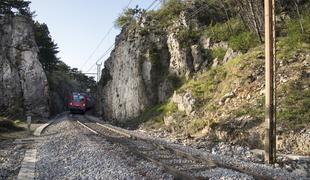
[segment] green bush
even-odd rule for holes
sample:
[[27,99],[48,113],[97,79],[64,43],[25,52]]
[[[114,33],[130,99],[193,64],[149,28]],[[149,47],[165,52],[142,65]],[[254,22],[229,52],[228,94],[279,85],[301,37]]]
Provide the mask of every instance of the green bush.
[[229,43],[230,47],[236,50],[238,50],[244,53],[248,51],[251,48],[256,47],[259,43],[259,42],[255,34],[251,32],[247,31],[249,32],[243,32],[237,35],[238,36],[233,36],[229,39]]
[[130,120],[130,121],[125,125],[133,128],[137,128],[140,124],[147,122],[151,127],[152,125],[150,124],[163,124],[164,122],[163,120],[164,116],[168,116],[177,111],[177,107],[176,104],[168,100],[169,101],[167,101],[163,103],[147,109],[138,117]]
[[202,34],[198,31],[197,30],[184,28],[185,29],[180,30],[177,35],[177,38],[180,42],[181,48],[189,47],[192,44],[196,43],[199,39],[199,38],[201,35]]
[[219,47],[214,49],[213,49],[212,53],[214,58],[216,58],[216,56],[219,60],[223,60],[227,51],[227,50],[228,49]]
[[149,12],[149,15],[153,17],[153,18],[159,22],[155,24],[159,27],[157,28],[165,28],[171,25],[175,19],[176,20],[178,18],[182,10],[184,10],[186,6],[185,5],[184,3],[178,0],[169,0],[167,3],[158,10]]
[[[306,13],[301,17],[303,17],[302,19],[299,23],[299,18],[287,19],[281,27],[280,36],[278,39],[277,48],[278,49],[277,54],[277,58],[281,59],[285,57],[290,56],[297,50],[301,48],[305,49],[309,49],[310,39],[310,15]],[[302,26],[303,26],[304,32],[302,32],[300,24],[301,21]]]
[[0,133],[3,132],[19,131],[23,130],[23,128],[16,126],[16,125],[13,121],[7,120],[0,120]]
[[[218,23],[214,25],[210,25],[204,32],[204,35],[210,37],[215,41],[225,41],[229,42],[230,47],[234,49],[234,50],[238,50],[242,52],[246,52],[251,48],[256,46],[260,43],[259,42],[256,36],[256,35],[246,28],[240,19],[236,18],[232,18],[224,23]],[[217,53],[224,53],[222,52],[214,52]]]
[[[286,45],[291,49],[295,49],[301,46],[303,42],[304,43],[310,43],[310,15],[308,14],[304,14],[306,15],[303,15],[302,19],[297,18],[289,19],[286,20],[281,35],[284,37],[283,42]],[[301,25],[299,24],[302,24],[303,29],[303,33],[302,30]]]
[[236,36],[245,30],[246,28],[243,23],[239,19],[235,18],[233,18],[223,23],[217,23],[214,25],[211,24],[204,32],[204,35],[208,37],[212,37],[214,41],[228,41],[232,36]]
[[142,9],[134,8],[136,9],[131,8],[127,8],[129,9],[124,10],[124,12],[116,19],[115,24],[116,27],[121,28],[127,23],[132,22],[135,20],[135,16],[142,11],[140,10]]
[[[310,119],[310,90],[308,89],[304,89],[302,84],[292,82],[282,87],[281,88],[283,95],[283,99],[278,103],[279,107],[277,118],[277,123],[278,123],[289,130],[298,130],[303,128],[310,124]],[[303,82],[306,83],[308,82]]]

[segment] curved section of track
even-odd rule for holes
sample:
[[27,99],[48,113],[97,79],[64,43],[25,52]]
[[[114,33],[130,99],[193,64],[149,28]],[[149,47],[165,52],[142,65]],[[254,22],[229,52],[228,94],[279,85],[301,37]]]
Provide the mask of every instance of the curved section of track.
[[154,141],[136,136],[131,133],[127,133],[126,131],[108,124],[102,124],[89,119],[84,116],[73,116],[72,119],[77,121],[80,127],[86,128],[90,131],[103,137],[109,141],[113,143],[117,143],[127,147],[133,153],[137,156],[148,160],[164,168],[167,172],[171,174],[177,179],[208,179],[216,177],[221,177],[222,173],[220,172],[229,172],[232,179],[274,179],[271,177],[265,176],[252,172],[246,170],[241,168],[228,165],[198,156],[195,156],[191,154],[171,147],[166,145],[160,144]]

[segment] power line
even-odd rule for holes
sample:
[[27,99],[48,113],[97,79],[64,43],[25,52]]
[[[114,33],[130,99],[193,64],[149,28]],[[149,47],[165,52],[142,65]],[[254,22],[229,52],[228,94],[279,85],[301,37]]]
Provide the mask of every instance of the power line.
[[104,54],[100,56],[100,59],[99,57],[95,64],[94,64],[85,72],[88,72],[93,69],[96,64],[102,59],[110,52],[112,51],[112,47],[113,48],[115,43],[114,43],[103,53]]
[[[101,40],[97,46],[89,57],[83,64],[80,69],[82,69],[84,65],[86,65],[88,61],[92,58],[96,51],[97,51],[104,41],[108,36],[112,30],[114,26],[112,25],[109,30]],[[114,42],[113,45],[107,50],[105,52],[96,62],[96,63],[91,66],[86,72],[89,72],[98,62],[99,61],[103,58],[114,45]],[[129,7],[133,1],[134,0],[130,0],[127,5],[126,5],[124,9],[130,8]]]
[[82,69],[93,56],[95,53],[100,47],[104,41],[108,36],[111,32],[113,28],[113,26],[110,27],[110,28],[103,38],[101,39],[99,43],[91,54],[86,60],[83,64],[80,69]]
[[147,9],[146,7],[146,11],[147,11],[151,8],[153,7],[153,6],[156,2],[157,1],[159,0],[154,0],[148,7]]
[[[115,43],[114,43],[103,53],[104,54],[100,56],[96,62],[96,63],[91,66],[86,72],[88,72],[93,69],[98,62],[102,59],[110,52],[111,52],[112,48],[114,47]],[[207,7],[208,7],[208,4],[207,4],[203,6],[202,6],[193,12],[189,15],[188,19],[190,19],[197,15],[197,14],[203,10]],[[154,9],[160,4],[160,1],[157,0],[154,0],[148,7],[146,10],[148,10],[153,7],[152,11]],[[128,4],[125,9],[127,9],[133,0],[131,0]],[[159,3],[155,5],[156,2],[159,2]]]
[[161,1],[157,1],[159,2],[151,9],[153,10],[157,8],[161,3]]
[[192,13],[191,12],[191,16],[190,14],[188,18],[190,19],[197,15],[197,14],[203,10],[210,5],[206,4],[203,6],[202,6],[196,10]]
[[133,1],[134,0],[130,0],[126,7],[124,8],[126,9],[130,6]]

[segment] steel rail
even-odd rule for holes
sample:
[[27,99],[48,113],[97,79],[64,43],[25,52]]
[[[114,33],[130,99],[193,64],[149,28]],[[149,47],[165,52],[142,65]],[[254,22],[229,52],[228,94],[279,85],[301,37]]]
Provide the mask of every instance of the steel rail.
[[[273,179],[275,178],[270,176],[264,175],[262,175],[244,168],[231,165],[222,163],[222,162],[217,161],[208,159],[208,158],[201,156],[195,156],[189,153],[181,151],[181,150],[174,149],[166,145],[160,144],[158,144],[154,142],[151,143],[156,146],[161,146],[161,147],[181,156],[185,156],[188,159],[195,161],[200,161],[198,162],[204,161],[204,164],[214,167],[216,166],[219,167],[229,169],[252,176],[256,179],[261,180],[268,180]],[[96,121],[90,119],[86,117],[83,117],[89,121],[94,122],[98,125],[108,130],[113,132],[135,140],[141,140],[150,143],[149,140],[142,138],[130,133],[123,131],[125,130],[120,130],[120,128],[116,128],[109,124],[102,124]]]

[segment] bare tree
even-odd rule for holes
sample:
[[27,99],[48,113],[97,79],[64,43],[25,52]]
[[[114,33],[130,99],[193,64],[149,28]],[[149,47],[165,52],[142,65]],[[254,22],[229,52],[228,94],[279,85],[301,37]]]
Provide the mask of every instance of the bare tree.
[[264,8],[263,0],[232,0],[233,4],[235,4],[237,7],[237,12],[240,16],[242,20],[245,24],[247,26],[256,33],[257,36],[260,42],[263,42],[263,31],[264,33],[263,24],[263,6]]

